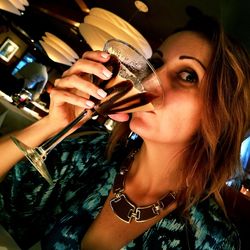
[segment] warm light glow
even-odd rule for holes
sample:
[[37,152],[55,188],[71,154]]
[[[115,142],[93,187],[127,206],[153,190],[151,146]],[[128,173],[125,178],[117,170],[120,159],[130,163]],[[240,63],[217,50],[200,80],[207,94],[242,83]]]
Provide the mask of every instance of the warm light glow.
[[82,35],[85,39],[87,43],[88,43],[92,50],[102,50],[106,41],[110,39],[114,38],[114,37],[102,30],[97,27],[90,24],[84,23],[82,23],[79,28],[79,30]]
[[147,42],[144,38],[132,29],[122,28],[123,27],[118,24],[121,22],[117,23],[108,21],[100,16],[101,17],[98,17],[93,15],[89,15],[84,18],[84,22],[88,24],[90,24],[108,33],[113,37],[126,42],[134,46],[140,53],[145,54],[146,58],[151,56],[151,50],[145,51],[145,49],[149,46]]
[[76,61],[79,57],[75,51],[71,48],[66,43],[56,36],[48,32],[45,32],[45,36],[42,37],[43,41],[39,41],[50,59],[58,63],[64,64],[70,66]]
[[71,62],[62,54],[57,50],[49,45],[43,41],[39,41],[41,45],[47,54],[50,59],[55,62],[63,64],[70,66],[72,65],[72,62]]
[[20,11],[10,2],[7,0],[1,0],[0,3],[0,9],[10,12],[17,15],[21,15]]
[[59,38],[51,33],[47,32],[45,32],[45,35],[51,40],[52,40],[71,55],[73,58],[78,59],[79,59],[79,56],[77,54],[72,48]]
[[71,62],[75,62],[75,58],[63,48],[57,43],[53,40],[48,37],[44,36],[42,38],[44,42],[51,46],[52,47],[58,50],[62,54]]
[[143,54],[146,58],[150,58],[152,54],[152,50],[149,44],[145,38],[131,25],[123,19],[109,11],[99,8],[91,8],[89,15],[85,16],[84,21],[85,22],[80,25],[79,30],[86,41],[93,50],[95,49],[102,50],[105,43],[108,39],[112,38],[116,38],[126,42],[130,44]]
[[19,2],[20,2],[25,6],[29,6],[29,4],[27,0],[19,0]]
[[144,13],[148,12],[149,8],[148,10],[148,7],[144,2],[140,1],[135,1],[134,3],[137,9],[142,12],[146,12]]
[[18,0],[9,0],[9,2],[10,2],[18,9],[24,11],[25,9],[24,5]]
[[20,15],[24,12],[20,12],[20,10],[23,11],[25,10],[25,6],[28,6],[29,4],[27,0],[0,0],[0,9],[10,12],[17,15]]
[[81,9],[83,12],[88,13],[90,12],[90,10],[86,4],[83,0],[75,0],[75,1]]

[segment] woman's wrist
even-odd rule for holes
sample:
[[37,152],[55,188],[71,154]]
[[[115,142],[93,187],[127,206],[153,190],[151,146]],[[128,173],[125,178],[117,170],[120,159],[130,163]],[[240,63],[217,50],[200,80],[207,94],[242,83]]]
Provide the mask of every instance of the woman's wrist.
[[55,123],[52,123],[48,116],[47,116],[27,127],[22,130],[14,132],[13,135],[18,139],[27,145],[32,146],[30,147],[35,147],[41,144],[45,141],[50,138],[54,135],[62,128]]
[[67,124],[58,122],[53,119],[50,118],[49,115],[44,117],[39,121],[38,120],[37,126],[42,128],[41,129],[43,130],[44,134],[44,136],[48,136],[47,137],[46,139],[48,139],[55,135],[57,133],[64,128]]

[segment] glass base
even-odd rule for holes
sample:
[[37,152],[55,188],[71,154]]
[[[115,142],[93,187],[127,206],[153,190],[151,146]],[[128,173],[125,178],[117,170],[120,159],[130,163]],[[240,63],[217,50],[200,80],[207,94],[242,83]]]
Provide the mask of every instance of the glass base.
[[50,175],[44,162],[45,156],[45,152],[42,152],[38,149],[40,148],[31,148],[20,141],[16,138],[11,136],[12,141],[14,142],[19,149],[23,152],[26,157],[31,163],[35,168],[50,185],[54,184]]

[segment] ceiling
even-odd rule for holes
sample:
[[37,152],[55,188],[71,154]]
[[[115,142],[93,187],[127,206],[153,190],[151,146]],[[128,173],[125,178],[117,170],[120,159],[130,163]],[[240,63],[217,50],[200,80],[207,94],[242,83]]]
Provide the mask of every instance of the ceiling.
[[83,22],[84,17],[88,14],[85,10],[82,10],[80,6],[86,5],[90,9],[94,7],[98,7],[103,8],[112,12],[123,18],[131,24],[146,38],[153,49],[157,47],[173,29],[184,24],[188,17],[186,11],[190,6],[196,7],[206,14],[215,16],[222,21],[227,31],[235,36],[244,42],[246,46],[250,49],[250,22],[248,19],[250,11],[250,1],[244,0],[174,0],[144,0],[150,10],[146,14],[137,10],[134,4],[134,0],[83,0],[54,0],[29,0],[29,5],[22,16],[18,16],[4,11],[0,11],[1,17],[0,21],[4,21],[8,25],[10,25],[23,34],[27,38],[39,41],[46,31],[53,33],[66,42],[80,55],[84,51],[89,48],[74,24]]

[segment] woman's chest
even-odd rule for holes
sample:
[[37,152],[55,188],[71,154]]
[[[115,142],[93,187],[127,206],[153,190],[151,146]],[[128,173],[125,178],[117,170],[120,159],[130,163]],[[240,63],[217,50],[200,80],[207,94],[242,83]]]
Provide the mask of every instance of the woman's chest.
[[148,220],[144,222],[136,222],[133,218],[129,224],[123,221],[115,214],[110,205],[110,201],[114,196],[111,190],[102,209],[94,221],[88,229],[84,236],[82,240],[82,249],[89,249],[87,250],[96,249],[103,249],[101,250],[110,249],[120,249],[127,245],[144,233],[153,226],[156,228],[155,224],[157,223],[171,211],[172,211],[174,207],[165,210],[158,216],[154,218]]

